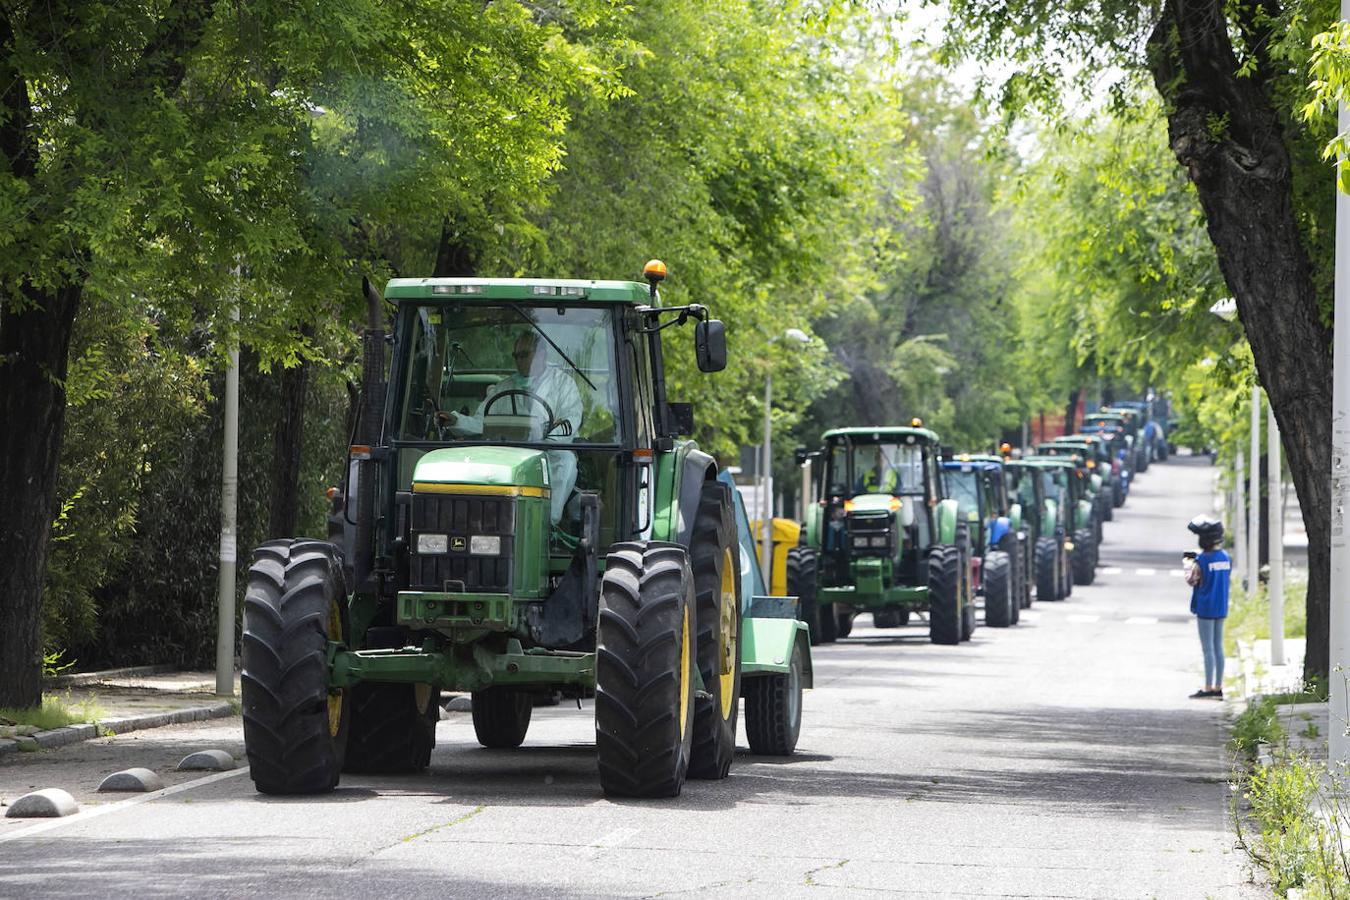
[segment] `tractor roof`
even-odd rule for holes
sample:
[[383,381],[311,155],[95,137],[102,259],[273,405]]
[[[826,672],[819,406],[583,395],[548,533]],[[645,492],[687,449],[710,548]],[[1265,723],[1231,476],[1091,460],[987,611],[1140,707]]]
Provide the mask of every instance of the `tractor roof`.
[[462,302],[486,302],[506,300],[541,302],[559,301],[565,303],[589,301],[612,302],[647,305],[653,303],[648,285],[636,282],[568,279],[508,278],[429,278],[394,278],[385,285],[385,297],[391,300],[454,300]]
[[963,459],[944,460],[942,464],[944,469],[971,471],[980,470],[985,471],[1002,469],[1001,460],[983,459],[971,457]]
[[940,439],[934,431],[920,427],[898,426],[872,426],[870,427],[849,427],[832,429],[824,433],[823,440],[828,441],[835,438],[864,439],[859,442],[880,442],[885,440],[912,436],[936,444]]
[[1035,455],[1029,458],[1026,458],[1022,461],[1041,464],[1043,466],[1051,466],[1077,469],[1079,466],[1074,457],[1066,456]]

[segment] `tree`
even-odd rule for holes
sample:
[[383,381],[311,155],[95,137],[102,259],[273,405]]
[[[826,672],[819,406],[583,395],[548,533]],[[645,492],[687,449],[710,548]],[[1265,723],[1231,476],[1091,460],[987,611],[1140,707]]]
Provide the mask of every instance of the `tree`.
[[[1001,89],[1005,108],[1056,107],[1069,70],[1081,87],[1116,65],[1130,73],[1147,72],[1162,100],[1170,151],[1195,187],[1223,279],[1236,302],[1257,370],[1277,416],[1309,536],[1308,642],[1304,675],[1326,675],[1328,662],[1330,483],[1330,334],[1327,323],[1329,277],[1320,250],[1327,244],[1327,205],[1312,188],[1324,172],[1317,160],[1318,141],[1296,116],[1306,78],[1307,38],[1331,20],[1335,9],[1322,0],[1281,5],[1247,0],[1166,0],[1159,6],[1104,0],[1067,4],[1028,0],[992,5],[973,0],[953,2],[946,50],[953,55],[1005,55],[1020,67]],[[1115,101],[1125,105],[1127,91],[1116,85]]]

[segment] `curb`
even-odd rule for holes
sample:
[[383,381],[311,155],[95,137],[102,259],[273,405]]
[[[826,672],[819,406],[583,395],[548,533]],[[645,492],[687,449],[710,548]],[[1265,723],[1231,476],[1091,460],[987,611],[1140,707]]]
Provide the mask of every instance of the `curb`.
[[174,671],[175,667],[171,665],[159,664],[154,665],[126,667],[107,670],[81,673],[61,674],[44,680],[44,686],[61,687],[95,683],[114,678],[128,678],[162,674]]
[[[101,736],[116,735],[171,725],[211,719],[232,717],[237,713],[230,703],[222,702],[207,706],[187,708],[170,712],[144,715],[105,720],[96,724],[80,724],[39,732],[31,737],[39,748],[52,749]],[[0,739],[0,757],[20,751],[20,740]]]

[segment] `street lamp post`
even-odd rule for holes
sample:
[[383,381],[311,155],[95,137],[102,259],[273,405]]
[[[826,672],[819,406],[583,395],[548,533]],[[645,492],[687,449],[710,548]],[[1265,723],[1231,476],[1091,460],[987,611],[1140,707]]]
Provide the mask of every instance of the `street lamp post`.
[[[1350,738],[1346,735],[1347,703],[1346,663],[1350,662],[1350,606],[1345,591],[1350,572],[1350,537],[1346,534],[1345,510],[1350,501],[1350,198],[1339,189],[1339,178],[1347,160],[1338,158],[1336,192],[1334,287],[1333,383],[1330,518],[1329,678],[1330,682],[1329,761],[1334,773],[1340,771],[1350,760]],[[1350,110],[1343,101],[1338,108],[1338,129],[1343,134],[1350,128]],[[1341,0],[1341,20],[1350,19],[1350,0]]]
[[1261,431],[1260,426],[1261,414],[1260,388],[1255,382],[1252,388],[1251,405],[1250,454],[1249,458],[1250,474],[1250,482],[1248,494],[1247,543],[1246,566],[1249,595],[1256,595],[1259,586],[1260,498],[1260,445]]
[[[772,490],[772,366],[771,360],[765,374],[764,413],[761,475],[762,495],[761,500],[762,522],[761,565],[766,591],[771,591],[772,565],[772,521],[773,515]],[[769,340],[770,345],[784,338],[798,346],[810,343],[810,337],[800,329],[791,328]]]

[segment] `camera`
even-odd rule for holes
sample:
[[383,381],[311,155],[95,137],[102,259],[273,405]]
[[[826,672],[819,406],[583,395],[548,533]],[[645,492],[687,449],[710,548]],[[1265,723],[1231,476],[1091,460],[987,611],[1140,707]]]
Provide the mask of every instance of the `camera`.
[[1182,558],[1185,560],[1195,560],[1197,557],[1197,553],[1194,551],[1184,551],[1182,554]]

